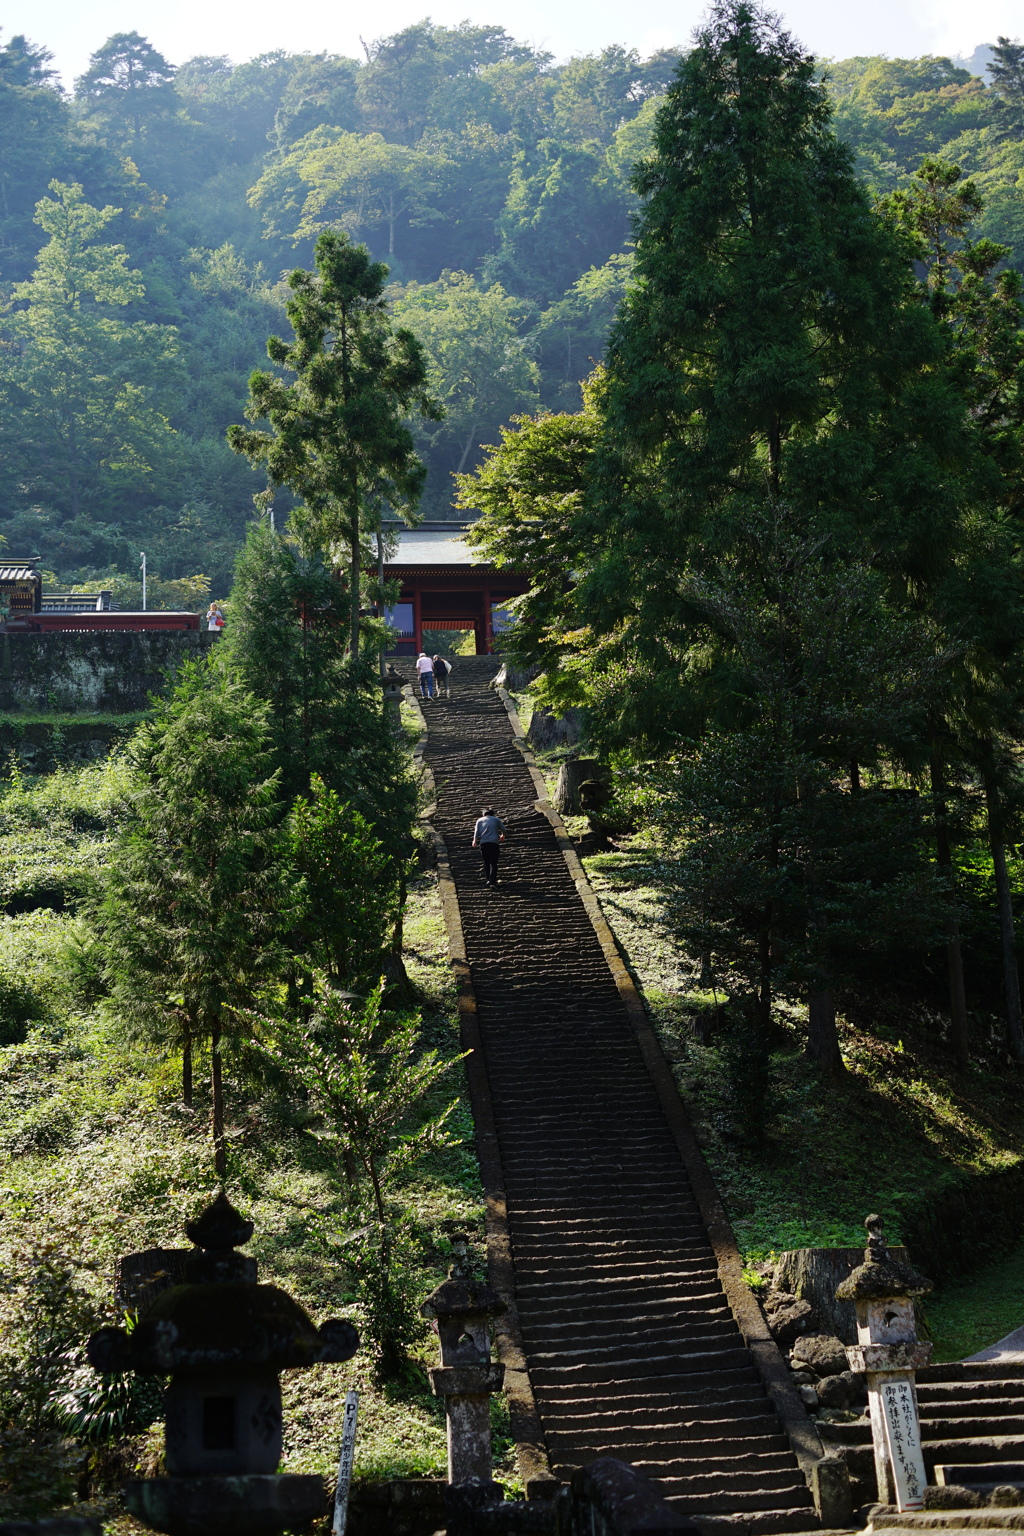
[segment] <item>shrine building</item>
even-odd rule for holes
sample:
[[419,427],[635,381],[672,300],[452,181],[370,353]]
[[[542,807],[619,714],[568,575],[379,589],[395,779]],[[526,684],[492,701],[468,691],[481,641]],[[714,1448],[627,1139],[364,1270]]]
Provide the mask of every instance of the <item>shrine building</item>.
[[387,617],[399,634],[391,655],[416,655],[423,647],[424,630],[474,630],[476,655],[490,654],[500,633],[513,621],[505,606],[512,598],[530,590],[527,577],[486,563],[462,539],[469,523],[429,522],[414,529],[398,528],[399,549],[384,567],[385,578],[401,582],[399,601],[387,611]]

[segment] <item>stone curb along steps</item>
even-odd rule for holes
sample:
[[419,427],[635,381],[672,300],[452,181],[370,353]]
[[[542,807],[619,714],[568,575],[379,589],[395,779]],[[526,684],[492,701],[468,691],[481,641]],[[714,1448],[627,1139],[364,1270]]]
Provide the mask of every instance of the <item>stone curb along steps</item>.
[[[850,1515],[845,1463],[826,1454],[742,1274],[737,1246],[644,1006],[536,766],[509,695],[490,687],[494,661],[468,658],[455,665],[453,701],[427,704],[427,736],[416,755],[432,776],[434,801],[426,813],[437,841],[442,902],[460,994],[460,1013],[488,1208],[487,1229],[493,1284],[512,1304],[498,1332],[522,1474],[534,1498],[599,1456],[620,1456],[657,1478],[664,1493],[704,1525],[764,1533],[848,1526]],[[468,848],[472,824],[483,803],[493,803],[510,829],[497,893],[481,888],[478,855]]]

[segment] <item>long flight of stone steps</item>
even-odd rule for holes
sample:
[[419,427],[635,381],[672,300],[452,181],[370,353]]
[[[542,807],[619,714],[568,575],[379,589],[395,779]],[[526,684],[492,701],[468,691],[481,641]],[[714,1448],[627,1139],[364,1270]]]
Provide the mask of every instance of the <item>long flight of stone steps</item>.
[[[807,1486],[727,1303],[706,1229],[613,977],[548,819],[534,808],[537,791],[491,682],[497,665],[488,657],[455,660],[451,701],[425,701],[427,756],[438,792],[434,824],[445,840],[457,892],[496,1119],[513,1252],[516,1297],[529,1373],[553,1470],[560,1479],[598,1455],[621,1456],[657,1479],[665,1494],[698,1519],[723,1518],[752,1533],[812,1531],[819,1528]],[[493,805],[509,828],[496,892],[482,885],[479,854],[470,848],[473,824],[483,805]]]
[[[959,1362],[927,1366],[917,1371],[917,1390],[920,1410],[922,1447],[929,1481],[973,1485],[1024,1484],[1024,1365],[1013,1363]],[[867,1498],[874,1497],[874,1474],[870,1427],[866,1422],[821,1426],[823,1437],[842,1449],[855,1482]]]

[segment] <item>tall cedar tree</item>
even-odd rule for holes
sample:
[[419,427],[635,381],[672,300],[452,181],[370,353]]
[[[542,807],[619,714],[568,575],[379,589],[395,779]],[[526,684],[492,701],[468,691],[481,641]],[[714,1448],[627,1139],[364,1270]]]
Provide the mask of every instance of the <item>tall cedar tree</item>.
[[232,448],[265,467],[272,484],[289,486],[304,504],[291,518],[305,548],[335,552],[347,543],[349,563],[350,647],[353,659],[359,656],[361,550],[365,510],[379,523],[379,507],[384,501],[397,510],[415,510],[427,472],[416,454],[406,418],[415,407],[428,419],[437,419],[438,410],[426,393],[427,370],[422,348],[410,331],[390,326],[383,293],[389,270],[343,234],[327,231],[318,238],[314,254],[315,272],[297,269],[287,278],[291,294],[285,308],[295,336],[291,346],[278,336],[269,339],[266,350],[271,361],[297,375],[291,384],[264,370],[251,374],[246,415],[251,423],[269,419],[270,431],[234,426],[227,432]]
[[186,665],[171,696],[158,704],[154,719],[139,729],[131,748],[138,779],[130,814],[111,860],[101,911],[111,992],[122,1013],[153,1033],[176,1035],[184,1050],[186,1095],[193,1043],[208,1040],[211,1054],[212,1130],[217,1174],[226,1172],[221,1036],[233,1026],[234,1010],[252,1004],[262,983],[279,970],[286,882],[279,774],[273,767],[267,709],[217,666]]
[[[578,431],[572,488],[542,466],[543,450],[522,450],[537,471],[545,505],[558,485],[553,551],[577,580],[560,582],[558,599],[536,589],[520,606],[550,677],[578,650],[595,743],[641,754],[660,752],[691,724],[679,670],[693,633],[679,584],[697,573],[711,577],[743,545],[748,518],[783,502],[792,537],[827,537],[834,559],[863,558],[889,574],[899,589],[942,574],[962,536],[966,504],[977,487],[977,457],[962,394],[943,363],[946,343],[940,324],[918,299],[909,239],[873,210],[845,149],[829,129],[831,108],[810,59],[777,24],[749,4],[725,0],[682,65],[656,120],[653,157],[638,169],[634,185],[646,201],[637,222],[636,269]],[[513,433],[495,459],[480,472],[493,510],[478,530],[494,559],[515,558],[524,537],[508,527],[526,517],[541,544],[545,510],[515,512],[530,494],[525,484],[513,495]],[[524,438],[573,438],[572,417],[519,427]],[[462,482],[463,505],[472,500],[473,484]]]
[[[682,615],[676,592],[683,568],[713,570],[753,502],[784,498],[799,530],[829,535],[839,555],[862,552],[900,578],[917,580],[944,567],[957,538],[964,498],[959,453],[970,447],[963,403],[952,381],[934,367],[944,347],[939,327],[917,300],[907,241],[873,211],[847,151],[830,130],[831,107],[810,59],[771,17],[749,4],[724,0],[682,66],[657,118],[653,157],[636,170],[635,185],[645,202],[637,224],[636,272],[609,343],[604,435],[582,547],[592,550],[579,595],[580,612],[604,635],[617,634],[615,666],[626,652],[677,664],[664,645]],[[647,723],[655,738],[672,729],[671,689],[655,688]]]

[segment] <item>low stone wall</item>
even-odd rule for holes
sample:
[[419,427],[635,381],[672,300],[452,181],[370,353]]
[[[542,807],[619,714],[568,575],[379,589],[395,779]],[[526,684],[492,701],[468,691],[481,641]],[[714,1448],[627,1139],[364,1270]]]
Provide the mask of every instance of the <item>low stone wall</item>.
[[112,631],[103,632],[0,634],[0,712],[27,711],[76,711],[131,713],[149,708],[150,694],[165,692],[169,680],[186,658],[203,656],[218,635],[205,631]]
[[55,720],[22,719],[16,714],[0,717],[0,761],[15,756],[22,771],[31,774],[43,774],[63,766],[80,766],[100,760],[127,739],[145,716],[137,713],[129,713],[118,717],[85,715],[80,718],[70,718],[66,715]]

